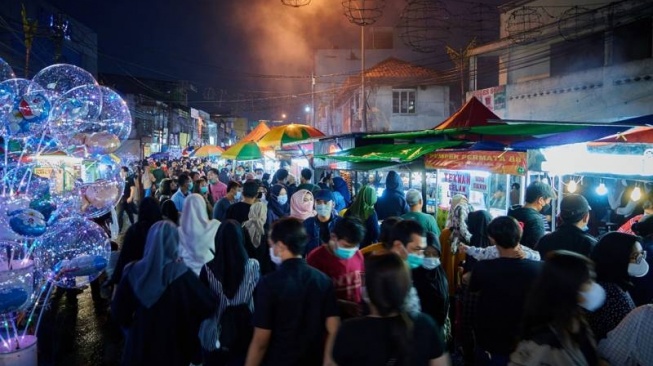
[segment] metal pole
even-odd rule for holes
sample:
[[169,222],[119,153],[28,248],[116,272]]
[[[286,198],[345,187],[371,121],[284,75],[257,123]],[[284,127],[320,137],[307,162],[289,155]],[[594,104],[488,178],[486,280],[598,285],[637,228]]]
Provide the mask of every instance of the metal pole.
[[315,116],[315,93],[316,79],[314,73],[312,73],[311,76],[311,124],[309,124],[313,127],[316,127]]
[[364,29],[365,31],[365,26],[361,26],[361,89],[362,95],[361,93],[362,109],[362,123],[364,132],[368,132],[367,117],[366,98],[365,89],[366,91],[365,84],[365,37],[364,39],[365,34]]

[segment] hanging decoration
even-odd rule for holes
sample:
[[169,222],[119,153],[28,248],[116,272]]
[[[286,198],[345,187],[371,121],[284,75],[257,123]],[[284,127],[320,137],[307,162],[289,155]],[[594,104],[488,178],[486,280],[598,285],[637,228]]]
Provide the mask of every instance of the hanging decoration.
[[366,26],[374,24],[383,14],[383,9],[384,11],[386,0],[342,0],[342,5],[344,9],[344,14],[350,22],[360,26]]
[[399,36],[404,44],[410,47],[417,52],[430,53],[442,50],[446,42],[451,36],[451,14],[444,3],[438,0],[433,1],[429,0],[413,0],[408,3],[402,12],[398,26],[399,30]]
[[535,41],[542,32],[541,27],[543,24],[542,16],[535,7],[525,7],[525,6],[513,11],[510,15],[506,23],[506,31],[511,39],[518,44],[525,44]]

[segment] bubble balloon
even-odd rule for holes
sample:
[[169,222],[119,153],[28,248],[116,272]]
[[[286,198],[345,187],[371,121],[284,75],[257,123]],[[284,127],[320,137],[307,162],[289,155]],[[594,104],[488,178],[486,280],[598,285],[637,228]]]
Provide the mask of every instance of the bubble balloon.
[[12,79],[16,77],[12,69],[7,62],[5,62],[1,57],[0,59],[0,82],[8,79]]
[[29,306],[34,292],[34,262],[27,256],[22,244],[14,241],[0,241],[0,313],[4,314],[11,312],[22,310]]
[[73,145],[77,146],[81,145],[86,137],[94,132],[104,131],[104,127],[96,123],[102,109],[102,91],[98,85],[93,84],[89,84],[73,88],[56,99],[51,115],[51,122],[49,127],[52,135],[56,137],[60,142],[66,145]]
[[7,212],[11,212],[29,207],[29,200],[26,198],[20,197],[0,196],[0,240],[20,241],[22,238],[12,230],[9,223],[10,218]]
[[66,288],[77,288],[85,286],[99,276],[108,263],[111,248],[108,236],[100,226],[89,220],[78,216],[74,216],[59,220],[53,225],[43,239],[41,243],[36,249],[37,266],[42,272],[48,281],[59,287]]
[[118,136],[115,135],[108,132],[96,132],[86,137],[85,142],[87,149],[88,153],[95,155],[102,155],[111,153],[116,151],[120,147],[121,143]]
[[87,71],[77,66],[66,64],[55,64],[43,69],[34,76],[32,80],[48,92],[53,98],[62,96],[67,92],[77,87],[89,84],[97,84],[97,83],[93,76]]
[[97,122],[100,127],[100,131],[106,132],[115,135],[121,142],[127,139],[130,134],[132,126],[132,118],[127,104],[118,93],[107,87],[101,86],[102,94],[102,110]]
[[44,216],[39,212],[33,209],[22,209],[20,210],[12,211],[8,213],[9,219],[9,224],[12,230],[18,235],[26,237],[37,237],[42,235],[46,232],[47,226]]
[[36,84],[24,79],[9,79],[0,83],[0,119],[3,123],[4,135],[14,138],[28,138],[42,134],[46,127],[50,113],[51,107],[50,101],[47,97],[45,91]]

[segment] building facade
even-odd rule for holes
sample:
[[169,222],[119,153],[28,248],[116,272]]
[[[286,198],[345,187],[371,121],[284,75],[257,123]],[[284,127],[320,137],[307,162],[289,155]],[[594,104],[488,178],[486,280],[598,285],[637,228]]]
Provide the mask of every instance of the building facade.
[[[477,47],[471,51],[469,97],[474,94],[502,118],[516,120],[591,121],[613,121],[643,115],[653,114],[653,2],[644,0],[629,0],[612,3],[599,3],[589,0],[575,1],[573,5],[561,0],[510,1],[501,7],[501,40]],[[489,61],[498,64],[498,70],[491,79],[495,82],[485,85],[479,84],[481,74],[487,79],[487,69],[479,66]]]

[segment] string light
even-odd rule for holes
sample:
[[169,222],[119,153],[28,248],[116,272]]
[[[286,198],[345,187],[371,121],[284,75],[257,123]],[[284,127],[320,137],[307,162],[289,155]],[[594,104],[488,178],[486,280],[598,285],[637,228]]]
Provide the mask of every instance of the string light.
[[577,182],[573,179],[571,179],[567,186],[567,191],[572,194],[576,192],[578,187]]
[[606,183],[601,182],[597,188],[596,187],[596,192],[597,194],[602,196],[606,194],[607,194],[608,190],[605,184]]

